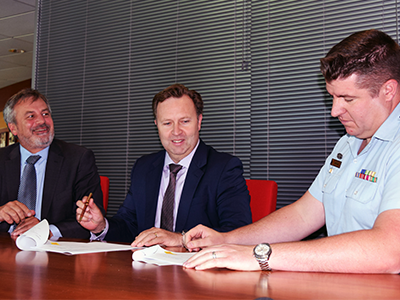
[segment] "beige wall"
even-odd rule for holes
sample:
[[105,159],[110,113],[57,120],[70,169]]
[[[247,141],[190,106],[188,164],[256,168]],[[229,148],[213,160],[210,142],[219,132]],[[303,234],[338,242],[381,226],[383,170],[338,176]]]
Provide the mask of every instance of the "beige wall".
[[16,93],[24,88],[29,88],[31,85],[31,79],[30,79],[5,87],[0,89],[0,110],[2,113],[5,104],[10,97]]
[[7,130],[7,126],[4,120],[3,116],[3,112],[4,106],[8,99],[13,95],[19,91],[24,88],[29,88],[31,84],[31,79],[30,79],[5,87],[0,89],[0,133],[5,131],[6,128]]
[[3,116],[3,112],[0,112],[0,131],[1,133],[2,129],[7,128],[7,126],[4,120]]

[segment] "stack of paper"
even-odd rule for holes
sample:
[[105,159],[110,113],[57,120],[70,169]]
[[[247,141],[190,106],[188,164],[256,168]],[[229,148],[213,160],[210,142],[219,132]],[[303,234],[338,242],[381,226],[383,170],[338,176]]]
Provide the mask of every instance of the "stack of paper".
[[138,250],[134,252],[132,256],[133,260],[143,262],[160,266],[173,265],[181,265],[191,257],[197,253],[178,252],[174,252],[170,251],[164,249],[158,245],[156,245],[142,250]]

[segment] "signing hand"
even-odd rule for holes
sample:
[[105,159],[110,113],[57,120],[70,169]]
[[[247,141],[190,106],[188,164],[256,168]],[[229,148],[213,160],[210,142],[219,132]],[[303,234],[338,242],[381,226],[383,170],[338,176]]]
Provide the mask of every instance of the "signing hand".
[[0,222],[6,221],[9,225],[14,223],[18,224],[23,220],[28,217],[34,216],[35,215],[35,211],[34,210],[30,210],[26,205],[16,200],[15,201],[11,201],[0,207]]
[[172,232],[158,228],[154,227],[144,231],[139,234],[132,243],[131,246],[136,247],[151,246],[157,244],[161,244],[167,246],[182,246],[182,234]]
[[80,223],[83,227],[95,233],[99,233],[105,229],[106,225],[105,219],[101,211],[94,202],[93,198],[89,199],[88,200],[86,195],[82,200],[78,200],[75,204],[79,207],[76,210],[76,218],[79,223],[81,212],[86,207],[85,203],[89,200],[89,204],[86,208],[86,210]]
[[228,244],[211,247],[207,247],[192,257],[182,265],[186,268],[194,268],[197,270],[203,270],[213,268],[226,268],[234,270],[251,271],[260,270],[259,264],[253,256],[253,250],[254,246],[247,246]]
[[186,246],[189,251],[198,251],[202,248],[209,246],[221,244],[225,243],[224,233],[221,233],[202,225],[199,225],[188,231],[185,235]]

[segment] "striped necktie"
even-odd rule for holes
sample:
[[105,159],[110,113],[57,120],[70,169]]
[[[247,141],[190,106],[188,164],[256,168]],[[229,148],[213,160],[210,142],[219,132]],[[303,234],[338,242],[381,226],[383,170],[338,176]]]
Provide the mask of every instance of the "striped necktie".
[[176,179],[177,173],[181,170],[182,166],[174,164],[170,164],[170,178],[168,186],[165,193],[162,207],[161,218],[161,228],[169,231],[173,231],[173,227],[174,221],[173,215],[175,200],[175,195]]

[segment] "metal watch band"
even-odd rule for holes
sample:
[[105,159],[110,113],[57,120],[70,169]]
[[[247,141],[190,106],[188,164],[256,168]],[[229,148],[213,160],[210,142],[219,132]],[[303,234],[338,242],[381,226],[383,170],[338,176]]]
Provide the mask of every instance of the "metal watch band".
[[258,262],[260,266],[262,271],[271,271],[272,269],[270,268],[268,259],[262,260],[257,259]]

